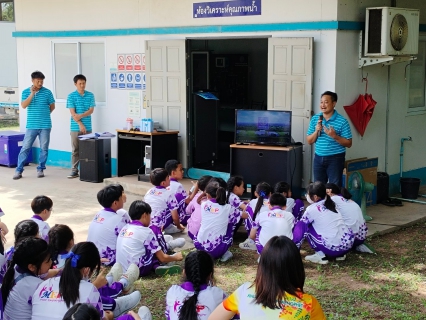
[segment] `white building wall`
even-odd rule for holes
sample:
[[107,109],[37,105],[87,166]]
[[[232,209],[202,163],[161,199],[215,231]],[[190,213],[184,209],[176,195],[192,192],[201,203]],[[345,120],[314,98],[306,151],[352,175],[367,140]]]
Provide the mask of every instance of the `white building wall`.
[[[338,0],[298,0],[296,5],[294,0],[262,0],[262,16],[222,18],[192,19],[193,0],[118,0],[76,0],[72,1],[64,0],[21,0],[16,2],[16,14],[17,30],[21,31],[32,30],[44,31],[49,30],[83,30],[129,28],[199,26],[212,25],[258,23],[275,23],[309,21],[325,21],[336,20]],[[34,12],[37,12],[37,21],[49,21],[49,23],[39,23],[34,25]]]
[[11,22],[6,22],[0,21],[0,87],[17,87],[18,83],[17,63],[16,52],[16,39],[12,37],[12,34],[15,30],[15,23]]

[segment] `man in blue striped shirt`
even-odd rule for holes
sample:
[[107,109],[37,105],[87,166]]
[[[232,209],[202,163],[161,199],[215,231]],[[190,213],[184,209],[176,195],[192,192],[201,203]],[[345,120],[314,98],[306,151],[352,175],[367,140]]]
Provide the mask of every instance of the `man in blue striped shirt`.
[[79,176],[79,171],[78,167],[79,161],[79,143],[78,136],[80,135],[87,134],[92,132],[91,114],[93,113],[95,105],[95,99],[93,93],[85,90],[86,84],[86,77],[81,74],[75,76],[73,80],[77,90],[69,94],[67,100],[67,107],[70,111],[71,115],[70,124],[72,152],[71,160],[72,168],[71,172],[68,178],[75,178]]
[[51,120],[51,113],[55,108],[55,101],[52,92],[43,86],[43,84],[45,77],[41,71],[34,71],[31,75],[33,85],[22,92],[21,105],[24,109],[27,109],[27,120],[26,131],[21,150],[18,156],[18,164],[13,179],[16,180],[22,178],[23,168],[36,138],[39,137],[40,147],[39,164],[37,168],[37,177],[40,178],[44,177],[44,172],[48,154],[48,150],[50,139],[50,134],[52,125]]
[[315,143],[314,172],[314,181],[320,181],[324,184],[328,182],[341,186],[345,159],[345,151],[352,146],[352,136],[350,126],[347,120],[342,116],[335,109],[337,101],[337,94],[333,92],[327,91],[322,94],[320,105],[321,113],[314,115],[311,119],[307,134],[307,142],[311,144]]

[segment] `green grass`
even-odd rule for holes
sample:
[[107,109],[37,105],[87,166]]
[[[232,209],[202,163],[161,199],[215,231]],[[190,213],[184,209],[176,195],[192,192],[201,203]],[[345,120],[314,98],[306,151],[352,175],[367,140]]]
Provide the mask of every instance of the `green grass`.
[[19,124],[18,120],[14,121],[9,120],[3,121],[5,120],[1,121],[0,122],[0,131],[19,131]]
[[[320,303],[328,319],[426,319],[426,224],[422,223],[387,235],[374,237],[368,241],[377,251],[377,255],[350,253],[345,261],[329,263],[328,265],[317,265],[304,261],[306,273],[305,291],[314,295]],[[238,239],[230,250],[235,254],[233,258],[226,263],[217,262],[215,266],[215,274],[216,284],[229,294],[243,283],[254,279],[257,266],[257,254],[252,251],[247,251],[239,249],[237,244],[242,240]],[[142,292],[142,304],[148,306],[153,314],[153,319],[164,319],[164,305],[166,292],[172,284],[178,284],[183,280],[181,275],[158,277],[152,276],[138,280],[136,287]],[[301,252],[303,256],[312,252],[308,246],[304,245]]]

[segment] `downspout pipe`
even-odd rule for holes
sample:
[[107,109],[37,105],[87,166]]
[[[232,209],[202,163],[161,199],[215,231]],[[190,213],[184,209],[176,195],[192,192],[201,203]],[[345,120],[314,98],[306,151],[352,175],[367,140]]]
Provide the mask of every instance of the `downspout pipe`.
[[412,141],[412,137],[410,136],[406,137],[408,138],[401,138],[400,155],[400,178],[402,178],[403,170],[403,163],[404,145],[404,141]]

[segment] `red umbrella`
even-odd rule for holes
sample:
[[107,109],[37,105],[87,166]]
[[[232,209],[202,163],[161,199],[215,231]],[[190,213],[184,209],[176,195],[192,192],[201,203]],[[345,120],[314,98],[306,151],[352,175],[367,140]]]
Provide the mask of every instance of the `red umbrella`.
[[352,122],[355,127],[363,138],[367,125],[372,117],[374,110],[375,106],[377,103],[372,97],[372,95],[365,93],[365,95],[360,94],[358,98],[355,103],[349,106],[344,106],[344,108]]

